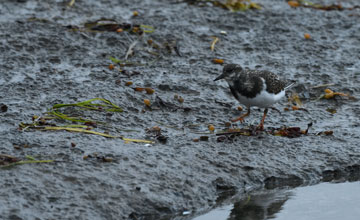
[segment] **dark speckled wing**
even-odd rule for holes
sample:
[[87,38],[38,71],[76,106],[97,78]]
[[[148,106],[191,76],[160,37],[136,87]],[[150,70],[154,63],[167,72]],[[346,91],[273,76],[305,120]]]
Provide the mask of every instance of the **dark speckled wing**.
[[233,80],[233,84],[229,86],[231,91],[235,98],[239,99],[239,95],[245,96],[249,98],[254,98],[257,94],[261,93],[261,91],[263,88],[263,82],[260,77],[256,75],[252,75],[251,73],[247,72],[241,74]]
[[282,80],[275,74],[271,72],[267,71],[256,71],[257,73],[255,74],[265,79],[267,89],[266,87],[266,90],[267,92],[277,94],[283,90],[284,90],[285,86],[286,86],[286,82]]

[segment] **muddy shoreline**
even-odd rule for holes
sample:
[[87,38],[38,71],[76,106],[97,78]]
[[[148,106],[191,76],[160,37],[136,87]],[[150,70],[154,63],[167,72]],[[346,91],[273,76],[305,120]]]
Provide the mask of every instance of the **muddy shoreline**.
[[[335,180],[360,180],[360,138],[359,101],[340,96],[333,99],[318,99],[326,88],[360,98],[360,10],[325,11],[308,8],[292,8],[284,1],[260,1],[262,9],[234,13],[212,6],[203,7],[166,1],[127,1],[120,3],[113,1],[77,1],[70,9],[65,1],[4,1],[0,6],[0,102],[8,108],[0,112],[0,153],[22,158],[30,155],[38,159],[52,159],[55,163],[27,164],[0,170],[0,219],[191,219],[192,215],[208,210],[235,194],[239,196],[255,189],[303,185]],[[240,136],[221,142],[215,134],[209,134],[208,125],[213,123],[216,132],[225,129],[226,122],[242,113],[236,109],[239,105],[231,95],[225,82],[212,82],[222,70],[222,66],[211,61],[215,58],[224,59],[225,63],[237,63],[247,68],[266,69],[277,73],[284,78],[298,82],[291,91],[299,94],[306,111],[283,111],[288,104],[286,98],[274,106],[282,112],[270,111],[264,127],[296,126],[304,129],[312,122],[309,134],[296,138],[279,137],[263,133],[253,136]],[[43,114],[56,103],[75,103],[97,97],[104,98],[123,108],[124,112],[95,116],[109,125],[103,132],[135,139],[153,139],[155,144],[136,143],[89,134],[60,131],[18,130],[20,122],[31,123],[33,116]],[[75,31],[69,27],[83,27],[84,23],[101,18],[112,19],[120,23],[140,24],[155,27],[154,32],[142,36],[128,32],[99,32]],[[107,67],[113,62],[108,57],[123,59],[133,41],[138,41],[128,61],[139,65],[120,67],[126,71],[111,70]],[[258,124],[262,111],[255,108],[245,124],[235,124],[240,128]],[[150,136],[146,130],[155,126],[160,127],[166,143]],[[84,159],[85,155],[94,154],[112,158],[111,162],[100,161],[95,158]],[[135,87],[149,87],[155,90],[154,94],[133,91]],[[219,38],[214,51],[209,50],[214,35]],[[356,5],[358,1],[343,1],[344,8]],[[149,99],[152,104],[151,110],[144,105],[144,99]],[[326,130],[334,131],[332,135],[315,135]],[[209,136],[207,141],[193,142],[201,136]],[[160,47],[149,47],[149,39]],[[181,216],[184,211],[191,211],[191,216]],[[309,33],[312,39],[304,39],[304,33]],[[332,84],[328,87],[312,88],[324,84]],[[134,17],[132,11],[138,11],[139,15]],[[323,5],[335,2],[322,1]],[[180,102],[174,96],[184,98]],[[125,86],[130,81],[134,84]]]

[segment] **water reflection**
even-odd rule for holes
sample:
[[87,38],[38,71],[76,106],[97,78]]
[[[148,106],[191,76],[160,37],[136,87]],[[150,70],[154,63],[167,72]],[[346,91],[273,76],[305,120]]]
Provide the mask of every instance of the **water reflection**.
[[247,198],[235,203],[231,205],[220,207],[204,215],[195,218],[192,220],[261,220],[274,218],[275,214],[279,212],[286,201],[291,197],[293,193],[288,190],[273,190],[261,193],[249,195]]
[[327,183],[323,183],[312,186],[300,187],[290,190],[275,190],[249,195],[249,197],[233,204],[218,208],[204,215],[196,217],[192,220],[264,220],[268,219],[281,220],[336,220],[341,219],[352,220],[356,220],[360,219],[360,209],[358,208],[360,200],[360,182],[337,183],[339,184]]
[[227,220],[260,220],[269,219],[273,218],[275,214],[279,212],[284,204],[290,197],[292,194],[292,192],[283,190],[284,191],[278,191],[273,193],[269,193],[249,196],[248,199],[238,202],[234,203],[234,206]]

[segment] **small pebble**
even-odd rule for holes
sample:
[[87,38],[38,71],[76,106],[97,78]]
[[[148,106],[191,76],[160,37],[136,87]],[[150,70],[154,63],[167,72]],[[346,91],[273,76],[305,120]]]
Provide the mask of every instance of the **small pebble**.
[[130,86],[134,83],[130,81],[129,81],[125,83],[125,86]]
[[200,136],[200,141],[208,141],[209,137],[207,136]]
[[151,106],[151,103],[149,99],[144,99],[144,104],[149,107]]
[[199,140],[200,139],[197,138],[193,139],[193,142],[199,142]]
[[183,215],[187,215],[191,214],[191,211],[183,211],[182,215],[183,213]]
[[103,160],[105,162],[112,162],[113,160],[113,158],[109,157],[104,157]]

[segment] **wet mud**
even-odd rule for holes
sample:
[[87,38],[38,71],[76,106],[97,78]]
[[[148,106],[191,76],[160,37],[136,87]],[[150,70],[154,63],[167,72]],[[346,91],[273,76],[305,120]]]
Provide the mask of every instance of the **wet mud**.
[[[262,4],[262,10],[251,10],[233,13],[210,5],[203,7],[170,1],[78,1],[70,8],[65,1],[5,0],[0,5],[0,153],[20,158],[30,155],[37,159],[56,160],[52,163],[26,164],[0,170],[0,219],[190,219],[191,215],[207,211],[233,195],[263,188],[274,188],[285,185],[295,186],[337,179],[358,180],[360,171],[360,138],[359,101],[341,97],[330,99],[318,99],[326,88],[359,98],[360,93],[360,9],[326,11],[307,8],[292,8],[284,1],[256,1]],[[264,132],[249,136],[241,135],[220,139],[214,134],[225,129],[228,121],[242,113],[236,108],[240,105],[231,95],[225,81],[213,82],[222,70],[222,65],[212,63],[213,58],[224,59],[225,63],[237,63],[246,68],[270,70],[289,80],[296,80],[296,85],[289,91],[298,93],[306,111],[283,111],[288,104],[286,98],[275,105],[281,114],[270,109],[264,128],[297,127],[304,129],[312,122],[309,134],[294,138],[275,136]],[[33,115],[40,115],[57,103],[74,103],[98,97],[104,98],[123,108],[124,112],[104,115],[101,119],[109,125],[108,133],[136,139],[154,139],[154,144],[136,143],[89,134],[60,131],[18,130],[20,122],[31,123]],[[141,36],[125,31],[121,32],[107,31],[100,32],[76,31],[72,27],[82,27],[87,22],[102,18],[112,19],[120,23],[151,25],[156,31]],[[109,70],[110,56],[123,60],[131,44],[137,41],[127,61],[137,64]],[[263,111],[254,107],[245,123],[232,125],[239,128],[258,124]],[[149,87],[155,90],[154,94],[134,91],[133,87]],[[147,131],[154,126],[161,127],[161,139]],[[93,154],[112,159],[107,161],[83,157]],[[214,35],[219,38],[214,51],[209,50]],[[357,5],[358,1],[342,1],[345,7]],[[208,124],[214,125],[215,133],[209,134]],[[145,106],[144,99],[148,99],[152,104],[151,108]],[[149,47],[149,39],[160,47]],[[324,131],[333,131],[331,135],[317,134]],[[304,39],[304,33],[310,33],[311,39]],[[324,83],[332,86],[315,88]],[[134,83],[130,86],[124,85],[129,81]],[[133,11],[138,11],[138,16],[133,16]],[[329,5],[333,1],[321,1]]]

